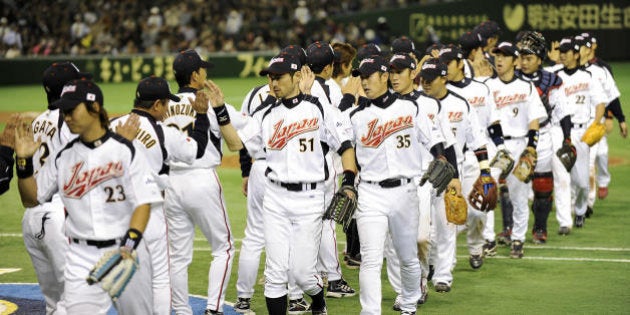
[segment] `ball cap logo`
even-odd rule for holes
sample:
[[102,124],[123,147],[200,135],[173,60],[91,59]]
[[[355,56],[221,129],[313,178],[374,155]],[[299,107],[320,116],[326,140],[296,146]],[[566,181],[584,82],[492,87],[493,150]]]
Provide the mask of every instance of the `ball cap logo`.
[[62,88],[61,96],[62,96],[66,93],[72,93],[76,91],[76,85],[67,85]]

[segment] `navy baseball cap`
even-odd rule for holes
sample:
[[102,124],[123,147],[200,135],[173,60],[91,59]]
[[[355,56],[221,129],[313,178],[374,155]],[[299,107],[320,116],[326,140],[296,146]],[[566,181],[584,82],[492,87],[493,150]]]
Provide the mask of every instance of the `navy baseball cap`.
[[459,39],[459,43],[462,49],[468,51],[470,51],[474,49],[479,47],[483,47],[486,43],[479,32],[469,31],[467,32],[462,34]]
[[443,44],[439,43],[435,43],[429,46],[425,49],[425,55],[427,55],[431,56],[431,54],[433,50],[437,50],[440,51],[444,46]]
[[277,55],[270,60],[268,67],[260,71],[259,73],[261,76],[265,76],[269,74],[278,74],[291,73],[300,70],[301,65],[297,56],[285,53],[280,53],[282,54]]
[[175,73],[191,73],[201,68],[205,68],[208,69],[213,67],[213,64],[202,59],[198,52],[193,49],[187,49],[189,50],[181,51],[175,58],[173,64],[173,69]]
[[580,47],[578,43],[576,43],[573,37],[566,37],[561,39],[560,43],[558,48],[560,52],[566,52],[570,50],[579,51]]
[[306,52],[305,51],[301,46],[295,45],[291,45],[284,47],[280,52],[280,54],[284,53],[296,56],[299,60],[300,64],[302,65],[306,64],[307,60]]
[[420,77],[426,81],[431,82],[435,80],[436,78],[446,76],[447,74],[447,66],[437,58],[430,58],[422,65],[420,73]]
[[592,46],[590,39],[588,39],[580,35],[578,35],[574,37],[574,43],[581,47],[584,46],[591,48]]
[[45,70],[43,74],[42,81],[43,86],[47,94],[48,103],[52,103],[60,98],[60,96],[63,86],[68,82],[72,80],[84,78],[88,79],[92,79],[92,73],[82,72],[73,63],[68,61],[69,62],[58,62],[54,63]]
[[168,99],[177,102],[181,101],[179,97],[171,93],[169,83],[163,78],[152,76],[143,79],[139,82],[136,91],[136,99],[140,101],[153,101],[157,100]]
[[316,41],[307,47],[306,52],[306,56],[308,65],[312,68],[323,68],[324,66],[332,64],[334,61],[338,61],[340,58],[340,54],[335,52],[331,45],[325,42]]
[[399,70],[408,69],[414,70],[417,66],[415,61],[409,54],[405,53],[400,53],[402,54],[396,54],[391,57],[389,61],[389,68],[391,69],[395,69]]
[[388,62],[383,56],[377,55],[373,55],[362,59],[357,69],[352,70],[352,76],[356,77],[359,76],[366,77],[378,71],[383,72],[388,72]]
[[597,42],[597,40],[595,36],[591,33],[587,32],[583,32],[582,34],[579,34],[587,40],[591,42],[591,44],[596,44]]
[[64,85],[61,94],[61,98],[52,104],[62,110],[68,110],[74,108],[84,102],[96,102],[103,106],[103,95],[101,90],[92,80],[84,79],[80,79],[76,80],[73,80]]
[[506,42],[501,42],[497,47],[493,48],[492,53],[497,54],[502,54],[507,56],[518,57],[519,53],[517,47],[510,42],[504,41]]
[[481,36],[485,39],[487,39],[495,36],[499,36],[501,33],[501,29],[496,21],[489,20],[483,22],[476,27],[477,30]]
[[447,65],[450,61],[455,60],[460,60],[464,58],[462,50],[458,47],[452,44],[449,44],[440,50],[439,56],[439,60]]
[[392,43],[392,54],[411,53],[416,49],[414,43],[411,39],[406,36],[401,36],[403,37],[396,38]]
[[383,55],[383,52],[379,46],[373,43],[368,43],[370,44],[365,44],[358,49],[357,54],[357,58],[358,60],[362,60],[365,58],[375,55]]

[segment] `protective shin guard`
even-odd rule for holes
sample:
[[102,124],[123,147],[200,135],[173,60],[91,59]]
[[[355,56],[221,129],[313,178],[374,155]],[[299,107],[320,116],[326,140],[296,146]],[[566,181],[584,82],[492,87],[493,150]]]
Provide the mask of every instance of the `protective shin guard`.
[[323,288],[320,292],[315,295],[311,295],[312,300],[311,307],[313,311],[321,311],[325,309],[326,307],[326,303],[324,297],[324,290]]
[[500,198],[501,208],[503,223],[503,229],[512,229],[513,225],[513,206],[510,199],[508,187],[504,184],[505,185],[500,185]]
[[272,298],[266,297],[266,303],[269,315],[283,315],[287,314],[288,307],[287,300],[287,295],[277,298]]
[[534,192],[534,199],[532,207],[532,210],[535,216],[534,229],[542,229],[546,231],[547,227],[547,222],[549,214],[551,211],[553,199],[552,197],[553,187],[553,174],[549,171],[544,173],[535,173],[532,185]]

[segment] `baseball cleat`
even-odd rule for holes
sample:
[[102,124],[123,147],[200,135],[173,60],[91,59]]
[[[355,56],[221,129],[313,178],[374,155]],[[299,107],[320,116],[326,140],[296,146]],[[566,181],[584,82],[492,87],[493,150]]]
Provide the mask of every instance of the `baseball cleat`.
[[607,197],[608,193],[608,187],[599,187],[598,190],[598,198],[603,200],[604,199]]
[[422,278],[421,281],[421,295],[417,303],[419,305],[423,304],[427,301],[428,297],[428,284],[427,286],[428,279],[426,278]]
[[469,263],[472,268],[472,269],[476,270],[481,268],[483,264],[483,260],[482,255],[471,255],[469,258]]
[[496,251],[497,245],[496,241],[490,241],[486,240],[486,243],[482,246],[483,252],[483,256],[489,256],[487,257],[495,256],[497,252]]
[[547,231],[542,229],[536,229],[532,231],[533,238],[532,239],[534,244],[540,244],[538,245],[544,244],[546,243],[547,237]]
[[404,315],[416,315],[416,312],[414,311],[408,311],[404,310],[406,311],[401,311],[401,313],[399,314]]
[[347,282],[343,279],[333,281],[329,281],[327,289],[326,297],[337,298],[347,297],[351,297],[356,294],[355,290],[349,286]]
[[288,314],[295,315],[303,314],[307,312],[311,311],[311,307],[309,303],[305,300],[302,298],[294,300],[290,300],[289,303]]
[[560,235],[569,235],[571,230],[570,227],[563,226],[559,228],[558,233]]
[[519,259],[523,257],[523,244],[521,241],[517,240],[516,240],[512,242],[511,248],[510,257],[513,258]]
[[207,309],[204,313],[204,315],[221,315],[225,314],[223,312],[215,311]]
[[353,257],[349,255],[345,255],[344,258],[344,262],[347,268],[350,269],[359,269],[360,267],[361,261],[361,257],[359,253],[358,255],[357,255]]
[[251,298],[238,298],[238,301],[234,304],[234,308],[236,312],[241,313],[246,313],[250,311],[251,303]]
[[582,228],[584,226],[585,218],[583,215],[576,215],[575,218],[575,224],[574,224],[576,228]]
[[512,232],[511,228],[505,228],[501,233],[497,234],[496,239],[496,240],[499,245],[509,245],[511,242],[511,236]]
[[438,282],[435,286],[435,290],[436,292],[445,293],[450,292],[451,288],[449,284],[444,282]]
[[395,311],[401,311],[401,297],[402,296],[398,295],[396,297],[393,305],[392,308]]
[[586,218],[590,218],[593,214],[594,212],[592,207],[588,206],[587,205],[587,209],[585,215]]
[[327,314],[327,310],[324,306],[324,309],[320,310],[313,310],[312,313],[314,315],[327,315],[328,313]]

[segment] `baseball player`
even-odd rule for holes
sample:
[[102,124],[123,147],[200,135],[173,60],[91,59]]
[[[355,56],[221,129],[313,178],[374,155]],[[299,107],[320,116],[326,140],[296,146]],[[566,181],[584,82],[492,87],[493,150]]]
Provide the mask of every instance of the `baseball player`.
[[[436,158],[444,159],[444,140],[438,128],[429,119],[426,113],[413,102],[401,99],[387,90],[389,64],[385,58],[374,55],[362,60],[358,69],[353,70],[353,76],[361,76],[361,83],[369,102],[365,102],[350,113],[350,119],[354,130],[357,160],[361,173],[358,189],[359,193],[358,208],[356,216],[361,242],[362,263],[359,275],[361,289],[360,298],[362,309],[361,314],[381,314],[381,290],[380,275],[386,237],[389,233],[400,262],[401,288],[401,297],[400,302],[401,314],[416,314],[417,300],[421,297],[420,284],[421,273],[416,243],[418,228],[418,199],[417,190],[413,179],[420,176],[422,161],[419,149],[421,145],[430,150]],[[410,60],[411,56],[405,55]]]
[[572,200],[574,204],[575,218],[574,225],[578,228],[583,227],[587,208],[589,184],[588,167],[590,155],[590,147],[580,139],[590,124],[601,124],[605,110],[605,105],[609,99],[598,79],[589,72],[579,67],[581,38],[563,38],[560,42],[560,60],[565,68],[557,73],[564,82],[563,93],[573,111],[571,118],[572,127],[571,132],[571,138],[577,152],[577,159],[571,171],[571,178]]
[[253,151],[252,146],[265,150],[267,166],[265,173],[267,179],[263,206],[264,230],[266,249],[265,292],[267,308],[270,314],[285,314],[287,310],[287,284],[290,277],[294,278],[303,291],[312,297],[312,314],[327,314],[322,280],[316,268],[325,202],[325,180],[332,175],[327,172],[325,155],[328,150],[333,150],[340,154],[344,171],[343,185],[353,185],[356,172],[356,167],[349,126],[337,125],[330,107],[321,105],[318,99],[309,95],[314,81],[314,74],[306,67],[302,68],[298,57],[288,54],[281,54],[272,58],[268,66],[259,74],[268,76],[274,93],[279,100],[256,119],[260,122],[255,128],[238,130],[249,152]]
[[[449,45],[440,51],[439,61],[447,65],[447,89],[466,99],[469,105],[475,112],[479,123],[484,132],[483,136],[486,140],[487,144],[486,148],[488,157],[493,158],[498,150],[506,152],[501,125],[494,100],[487,86],[481,82],[465,77],[463,57],[465,53],[455,45]],[[469,262],[472,268],[477,269],[481,267],[484,255],[493,256],[496,252],[496,244],[494,232],[494,211],[481,212],[469,205],[466,225],[467,231],[467,241],[470,255]],[[466,147],[464,163],[462,167],[462,182],[464,194],[468,194],[482,169],[478,161],[479,156],[476,151],[471,150]],[[492,177],[498,181],[500,170],[496,168],[491,168]],[[492,233],[484,233],[489,229]],[[491,226],[486,228],[487,224]]]
[[[400,94],[400,98],[412,101],[426,113],[427,117],[437,125],[446,140],[445,156],[453,165],[457,165],[454,145],[455,141],[446,116],[441,114],[441,106],[438,100],[414,89],[414,80],[419,72],[414,60],[410,54],[399,54],[393,56],[389,62],[389,78],[393,91]],[[417,304],[423,304],[428,296],[428,276],[430,272],[429,261],[429,253],[434,249],[430,248],[432,240],[430,236],[432,219],[435,215],[434,211],[444,211],[444,201],[433,190],[429,185],[418,186],[417,192],[419,200],[419,215],[417,244],[419,261],[421,266],[421,295]],[[401,299],[400,294],[400,269],[398,259],[391,248],[386,248],[388,278],[395,292],[399,294],[394,304],[394,310],[400,310]],[[422,172],[425,173],[428,169],[432,156],[429,151],[421,148],[422,164]]]
[[8,191],[13,174],[13,166],[14,160],[13,156],[14,152],[14,136],[15,128],[20,117],[14,114],[9,120],[5,128],[0,136],[0,195]]
[[[514,69],[516,59],[519,54],[515,45],[509,42],[502,42],[492,51],[495,55],[495,64],[498,77],[489,79],[485,82],[493,96],[499,114],[499,118],[504,134],[505,144],[510,155],[515,157],[523,155],[527,151],[535,151],[539,135],[539,120],[548,116],[534,85],[515,76]],[[510,254],[512,258],[523,258],[523,245],[528,227],[528,196],[530,189],[528,184],[519,180],[514,174],[509,174],[506,179],[506,184],[510,192],[510,196],[513,206],[513,220],[514,224],[511,236],[511,250]]]
[[[137,87],[134,102],[134,108],[130,114],[121,116],[111,121],[112,126],[121,125],[137,117],[139,126],[131,139],[136,144],[136,148],[143,151],[148,161],[150,169],[160,176],[160,189],[164,190],[168,185],[168,162],[175,161],[191,164],[196,158],[202,157],[208,141],[208,133],[209,121],[206,113],[208,105],[207,97],[197,97],[191,105],[197,114],[195,118],[193,134],[189,137],[176,128],[161,125],[167,110],[169,100],[179,102],[180,98],[170,92],[168,82],[162,78],[156,77],[149,77],[140,81]],[[154,204],[151,208],[151,216],[144,237],[149,249],[152,265],[152,282],[154,306],[154,314],[171,314],[171,290],[168,257],[166,221],[162,204]]]
[[[332,116],[341,121],[346,116],[341,114],[338,108],[343,96],[340,87],[332,80],[333,63],[340,58],[328,43],[317,41],[307,47],[306,53],[308,65],[315,75],[315,81],[311,90],[312,95],[318,98],[323,106],[329,106],[333,107],[330,111]],[[319,261],[318,268],[327,277],[328,283],[326,297],[338,298],[355,296],[355,290],[349,286],[342,276],[341,267],[338,257],[337,245],[336,224],[332,219],[323,220],[323,227],[318,257]],[[338,181],[343,171],[340,156],[334,152],[329,151],[326,156],[326,164],[329,176],[325,183],[325,207],[328,207],[335,193],[338,189]],[[344,121],[343,124],[349,125],[349,121]]]
[[136,253],[140,264],[121,296],[113,303],[119,314],[152,314],[151,267],[146,245],[142,238],[150,213],[150,204],[163,202],[155,180],[155,174],[149,170],[143,154],[128,141],[108,130],[108,117],[103,105],[103,94],[93,81],[81,79],[68,82],[63,88],[60,99],[53,104],[63,112],[65,122],[72,133],[78,134],[78,138],[70,142],[46,163],[35,178],[33,155],[39,146],[31,133],[18,128],[16,139],[17,170],[18,184],[23,204],[32,207],[50,200],[58,192],[66,212],[65,231],[69,244],[66,253],[66,262],[64,272],[65,281],[63,303],[68,314],[106,314],[112,304],[112,299],[100,285],[88,285],[87,279],[91,269],[104,253],[119,248],[125,257]]
[[220,165],[222,153],[222,139],[225,139],[228,149],[235,151],[242,149],[242,144],[231,122],[232,117],[237,122],[242,116],[231,106],[225,105],[222,92],[212,83],[207,80],[207,70],[212,64],[202,59],[195,50],[186,50],[177,54],[173,63],[173,68],[179,88],[177,96],[181,98],[180,102],[170,101],[163,124],[175,127],[190,134],[196,118],[196,113],[189,100],[195,99],[195,92],[208,87],[213,93],[211,99],[213,111],[208,112],[210,127],[208,137],[212,145],[207,146],[202,156],[194,161],[192,165],[173,161],[169,163],[170,170],[169,177],[170,186],[166,190],[165,209],[169,233],[170,251],[170,262],[173,308],[177,314],[192,314],[188,299],[188,267],[192,260],[194,225],[198,226],[212,247],[213,260],[210,265],[206,314],[221,314],[229,280],[234,253],[233,240],[222,189],[215,168]]
[[[552,208],[553,196],[555,196],[557,213],[560,223],[560,227],[564,230],[571,225],[570,215],[571,209],[569,184],[570,178],[569,173],[556,154],[563,147],[574,148],[570,138],[571,120],[569,109],[566,104],[566,100],[562,95],[562,79],[555,74],[541,69],[541,65],[546,55],[546,47],[545,38],[539,32],[527,32],[520,41],[521,69],[515,73],[519,78],[534,83],[548,115],[540,124],[539,144],[537,148],[538,159],[533,176],[532,186],[534,194],[532,209],[535,218],[532,233],[532,239],[535,244],[545,244],[547,239],[547,219]],[[554,189],[555,185],[561,189]]]
[[[64,281],[63,272],[65,264],[65,256],[68,246],[67,240],[64,234],[64,222],[65,218],[63,204],[59,195],[55,194],[50,200],[36,206],[26,208],[22,221],[22,230],[24,242],[34,267],[46,304],[47,314],[51,314],[57,311],[63,313],[63,305],[57,305],[63,296]],[[31,125],[35,139],[40,143],[38,148],[33,157],[35,178],[44,165],[44,164],[60,150],[74,137],[63,120],[63,116],[58,108],[54,104],[60,97],[64,84],[83,75],[75,65],[69,62],[53,63],[44,71],[42,81],[44,89],[47,94],[48,106],[47,110],[35,118]]]

